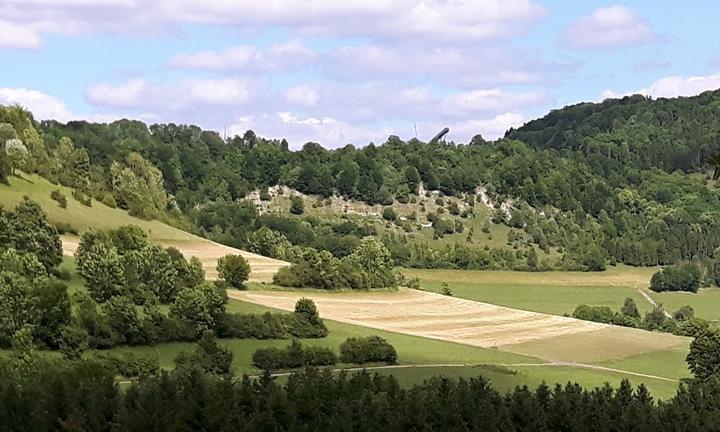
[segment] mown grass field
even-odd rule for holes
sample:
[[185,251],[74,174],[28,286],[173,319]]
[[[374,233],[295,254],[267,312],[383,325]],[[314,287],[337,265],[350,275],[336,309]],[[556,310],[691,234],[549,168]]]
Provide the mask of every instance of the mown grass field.
[[676,292],[672,292],[658,293],[650,292],[651,297],[659,304],[662,304],[665,309],[669,311],[674,311],[685,305],[689,305],[695,310],[696,316],[713,321],[720,321],[720,288],[707,288],[701,289],[698,293]]
[[515,308],[558,315],[569,314],[580,304],[587,304],[595,306],[607,306],[617,311],[627,297],[633,298],[642,312],[650,310],[651,306],[638,292],[638,288],[646,288],[655,268],[636,268],[625,266],[610,267],[606,272],[536,272],[440,270],[430,270],[408,269],[402,270],[407,276],[420,278],[422,289],[439,293],[443,283],[447,283],[455,295],[463,298]]
[[[568,341],[561,338],[509,347],[515,352],[490,348],[484,348],[406,335],[326,320],[330,333],[325,339],[302,340],[304,344],[328,347],[339,353],[339,345],[348,337],[356,336],[379,335],[389,340],[398,349],[400,365],[417,367],[390,369],[372,369],[378,373],[395,375],[403,386],[410,386],[428,379],[434,375],[469,378],[481,375],[490,380],[499,390],[504,391],[519,385],[536,386],[543,382],[553,385],[557,383],[577,382],[585,386],[599,386],[606,382],[616,384],[623,379],[629,379],[633,384],[645,383],[656,398],[667,398],[674,394],[678,382],[657,378],[636,376],[631,373],[647,374],[678,380],[689,376],[685,362],[686,346],[666,348],[652,343],[647,352],[637,355],[628,355],[623,348],[627,343],[633,353],[637,348],[637,341],[608,338],[607,345],[588,347],[578,346],[578,338]],[[271,346],[282,347],[289,344],[289,340],[257,340],[236,339],[219,341],[234,353],[233,369],[237,375],[261,373],[252,364],[252,353],[257,349]],[[124,347],[111,350],[116,352],[127,351],[148,355],[157,355],[163,368],[172,368],[174,358],[181,352],[195,349],[195,343],[170,343],[149,347]],[[575,360],[630,372],[626,373],[555,364],[527,354],[529,351],[552,355],[555,351],[567,355],[568,349],[579,354]],[[231,299],[227,311],[239,313],[260,313],[278,310]],[[84,290],[82,281],[75,272],[73,258],[66,258],[62,266],[74,272],[69,284],[71,293]],[[593,361],[599,355],[601,359],[617,356],[614,360]],[[319,291],[303,291],[310,298]],[[253,284],[253,289],[262,289],[265,284]],[[655,338],[662,338],[662,334],[651,334]],[[355,367],[352,365],[338,365],[338,367]]]
[[[339,346],[347,337],[356,336],[378,335],[384,337],[397,348],[400,365],[416,365],[412,368],[372,369],[376,373],[396,375],[403,386],[410,386],[428,379],[434,375],[469,378],[483,375],[501,390],[508,390],[519,385],[536,386],[543,382],[553,385],[557,383],[577,382],[590,387],[602,385],[606,382],[616,384],[623,379],[628,379],[635,384],[645,383],[656,398],[666,398],[674,395],[678,382],[634,375],[620,372],[591,369],[566,365],[557,365],[529,356],[492,349],[487,349],[394,333],[326,320],[330,333],[327,338],[303,340],[303,344],[328,347],[339,353]],[[658,351],[643,355],[640,362],[634,359],[624,360],[598,365],[621,369],[625,364],[628,371],[676,379],[688,376],[687,371],[683,374],[684,363],[675,352]],[[289,344],[290,340],[254,340],[237,339],[219,341],[234,353],[233,369],[237,375],[261,373],[251,364],[252,353],[259,348],[275,346],[282,347]],[[163,368],[173,368],[173,360],[180,352],[194,349],[195,343],[171,343],[150,347],[118,348],[110,351],[130,351],[147,354],[157,354]],[[229,312],[258,313],[275,310],[232,299],[228,305]],[[663,373],[668,361],[672,361],[670,374]],[[339,365],[338,367],[355,367],[351,365]]]

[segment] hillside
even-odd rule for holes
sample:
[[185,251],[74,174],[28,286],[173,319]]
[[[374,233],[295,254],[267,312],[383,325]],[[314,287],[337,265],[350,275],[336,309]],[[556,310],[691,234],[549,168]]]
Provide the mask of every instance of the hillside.
[[[335,213],[362,202],[378,214],[391,205],[402,213],[403,205],[425,202],[427,215],[434,211],[430,199],[450,197],[463,203],[480,189],[493,204],[483,219],[469,217],[463,233],[450,226],[447,205],[431,230],[385,237],[387,245],[400,265],[431,268],[506,269],[597,269],[614,262],[637,266],[667,265],[696,258],[709,259],[720,245],[720,191],[707,175],[706,157],[718,149],[718,92],[690,98],[652,100],[637,96],[591,104],[582,104],[555,111],[516,130],[509,131],[506,138],[490,142],[478,137],[468,144],[406,140],[391,135],[383,144],[329,149],[309,142],[299,150],[290,150],[284,140],[261,138],[251,131],[226,139],[195,126],[167,124],[147,126],[143,122],[123,120],[109,124],[44,122],[34,125],[48,155],[34,158],[34,171],[79,189],[103,202],[113,202],[136,213],[160,218],[170,205],[207,238],[245,250],[256,245],[252,234],[264,227],[283,236],[294,246],[327,250],[336,255],[346,254],[366,231],[353,227],[349,239],[346,228],[284,213],[264,218],[242,202],[253,192],[261,193],[281,186],[312,197],[307,208],[320,196],[322,200],[342,198],[344,204],[327,208]],[[483,231],[485,220],[495,217],[495,208],[511,204],[517,210],[498,218],[478,240],[481,248],[466,239],[468,230]],[[26,124],[12,124],[19,134],[26,128]]]
[[655,100],[639,95],[607,100],[601,103],[581,103],[552,111],[544,117],[531,121],[520,128],[506,132],[506,138],[523,141],[536,148],[564,149],[590,157],[613,160],[618,162],[630,160],[635,167],[642,168],[659,167],[669,172],[680,170],[687,172],[705,169],[709,157],[720,149],[720,91],[710,91],[697,96],[668,99],[662,98]]
[[[77,246],[78,238],[69,232],[79,233],[88,228],[92,228],[104,230],[117,228],[124,225],[137,225],[145,231],[151,240],[166,247],[173,246],[182,252],[187,258],[195,256],[201,259],[208,278],[213,279],[217,278],[216,264],[218,258],[228,254],[239,254],[247,259],[252,268],[250,280],[257,282],[269,282],[278,269],[289,264],[282,261],[266,257],[216,243],[155,220],[150,221],[130,216],[127,211],[109,207],[95,200],[89,208],[72,198],[72,190],[66,187],[55,185],[36,175],[20,177],[9,177],[9,185],[0,183],[0,205],[11,209],[26,196],[38,203],[47,214],[49,221],[68,233],[62,237],[65,254],[73,254]],[[62,208],[49,197],[53,190],[59,190],[68,197],[66,208]]]

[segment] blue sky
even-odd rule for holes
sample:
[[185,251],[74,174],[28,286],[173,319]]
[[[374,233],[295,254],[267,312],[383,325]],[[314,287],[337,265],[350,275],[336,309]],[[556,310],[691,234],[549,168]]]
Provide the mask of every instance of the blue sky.
[[420,139],[428,139],[444,126],[451,127],[449,138],[461,143],[478,133],[490,139],[500,136],[508,129],[563,105],[637,93],[658,97],[689,95],[720,87],[720,36],[715,22],[720,8],[712,1],[674,2],[639,1],[618,3],[594,1],[526,0],[346,0],[342,1],[294,0],[239,1],[223,0],[4,0],[0,15],[0,104],[24,104],[41,119],[109,121],[124,117],[153,122],[191,123],[231,134],[251,128],[264,137],[286,137],[295,149],[311,139],[329,147],[382,141],[390,134],[413,138],[415,125]]

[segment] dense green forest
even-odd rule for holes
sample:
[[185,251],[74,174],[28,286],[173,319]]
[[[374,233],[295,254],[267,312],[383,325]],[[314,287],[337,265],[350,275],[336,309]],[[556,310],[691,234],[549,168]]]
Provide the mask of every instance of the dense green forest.
[[521,386],[506,394],[499,393],[483,378],[464,380],[433,378],[410,389],[402,388],[393,376],[372,375],[366,372],[337,375],[312,369],[290,376],[286,385],[279,385],[269,375],[232,381],[192,363],[181,363],[174,372],[144,377],[120,391],[111,372],[96,361],[68,362],[59,361],[30,363],[17,359],[0,363],[0,427],[3,431],[173,431],[225,430],[242,431],[310,430],[325,431],[369,430],[402,431],[584,431],[715,431],[720,417],[720,382],[715,378],[682,386],[673,398],[657,403],[643,385],[634,388],[625,380],[618,388],[604,387],[589,390],[572,383],[550,387],[543,384],[534,390]]
[[[284,184],[302,193],[327,197],[335,194],[351,199],[386,205],[413,200],[421,187],[474,203],[476,188],[482,185],[495,204],[510,203],[511,214],[493,220],[526,232],[541,250],[555,249],[565,256],[558,265],[566,269],[602,270],[609,261],[637,265],[662,265],[695,260],[712,274],[720,245],[720,192],[710,180],[711,155],[720,150],[719,128],[720,92],[708,92],[696,97],[654,100],[637,96],[567,107],[507,133],[505,138],[490,143],[477,136],[468,144],[407,141],[391,135],[385,143],[358,148],[350,145],[332,151],[310,142],[297,151],[289,150],[287,141],[260,138],[252,131],[223,140],[217,133],[193,126],[169,124],[148,126],[138,121],[122,120],[107,124],[76,122],[34,121],[30,114],[14,106],[0,110],[0,138],[7,143],[0,178],[20,168],[76,189],[77,200],[99,200],[145,218],[161,218],[227,244],[247,248],[299,263],[305,252],[292,246],[330,251],[337,259],[350,255],[364,236],[378,234],[375,227],[352,221],[332,221],[304,215],[260,214],[252,203],[242,200],[251,191]],[[420,267],[544,269],[534,250],[482,249],[454,243],[442,249],[408,244],[401,236],[382,237],[397,264]],[[433,222],[437,234],[462,231],[462,226],[438,216]]]

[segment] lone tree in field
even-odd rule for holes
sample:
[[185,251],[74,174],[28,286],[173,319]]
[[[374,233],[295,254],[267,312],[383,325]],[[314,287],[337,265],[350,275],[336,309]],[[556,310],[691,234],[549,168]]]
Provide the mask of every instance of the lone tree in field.
[[241,255],[226,255],[218,260],[217,270],[219,278],[235,288],[240,289],[245,289],[244,282],[248,280],[251,270],[251,269],[247,261]]

